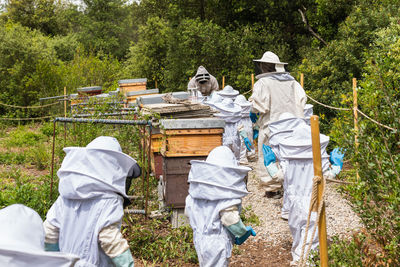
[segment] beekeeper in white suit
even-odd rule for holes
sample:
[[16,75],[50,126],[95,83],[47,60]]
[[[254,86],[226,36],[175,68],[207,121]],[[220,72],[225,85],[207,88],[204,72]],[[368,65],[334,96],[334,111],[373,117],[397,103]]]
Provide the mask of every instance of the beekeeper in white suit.
[[305,92],[299,83],[283,68],[288,63],[280,62],[278,56],[267,50],[261,59],[254,60],[256,71],[258,81],[254,85],[253,92],[249,100],[252,103],[251,118],[258,117],[257,124],[259,128],[258,147],[258,154],[257,175],[265,188],[267,197],[275,198],[280,196],[281,182],[274,179],[267,172],[263,163],[262,144],[268,144],[269,134],[268,123],[278,120],[280,115],[285,112],[288,112],[299,118],[305,117],[303,112],[306,101],[306,96]]
[[58,250],[79,255],[80,259],[75,266],[133,266],[134,262],[127,242],[123,237],[120,230],[123,214],[123,206],[124,198],[127,198],[127,177],[136,177],[140,175],[140,169],[135,160],[128,155],[123,153],[117,140],[112,137],[101,136],[96,138],[85,147],[70,147],[64,148],[66,155],[58,172],[59,181],[59,191],[60,195],[47,214],[47,218],[44,224],[46,235],[46,245],[48,250]]
[[222,102],[218,102],[214,103],[214,108],[219,112],[213,115],[220,118],[225,121],[225,126],[223,136],[223,145],[229,147],[233,152],[237,160],[241,159],[240,158],[240,152],[241,142],[239,134],[238,129],[242,116],[241,114],[242,110],[240,106],[234,103],[231,98],[225,98]]
[[[296,125],[290,135],[279,140],[278,148],[279,152],[275,154],[269,146],[264,145],[263,150],[265,166],[272,177],[276,171],[276,155],[280,161],[286,164],[281,164],[287,185],[285,190],[286,196],[286,203],[289,209],[288,220],[293,239],[291,254],[293,259],[291,265],[296,266],[301,257],[301,252],[306,233],[307,219],[310,207],[310,201],[312,194],[312,186],[314,174],[311,132],[311,127],[304,122],[292,120],[282,120],[281,123],[286,125],[290,124],[292,126]],[[333,178],[341,171],[343,163],[343,154],[337,149],[331,152],[331,158],[326,152],[326,148],[329,142],[329,137],[322,134],[320,136],[322,167],[323,175],[327,178]],[[308,232],[306,247],[311,245],[311,249],[315,249],[318,245],[318,236],[317,232],[311,241],[313,229],[316,225],[316,212],[313,212],[310,221],[310,230]]]
[[191,169],[188,177],[189,187],[189,194],[186,199],[185,213],[189,218],[190,224],[193,230],[193,240],[199,261],[200,267],[215,267],[228,266],[233,244],[242,244],[251,235],[255,236],[256,234],[250,226],[245,227],[240,218],[241,198],[248,194],[244,180],[244,178],[251,169],[247,167],[239,166],[231,150],[225,146],[220,146],[212,150],[205,161],[191,160]]
[[189,82],[187,88],[188,86],[188,90],[192,89],[196,89],[195,88],[201,92],[202,96],[207,96],[211,95],[212,92],[215,91],[219,90],[219,86],[217,81],[215,77],[208,72],[203,66],[199,66],[196,74]]
[[0,266],[11,267],[42,266],[40,267],[72,267],[79,257],[71,254],[67,254],[59,252],[46,252],[44,243],[45,235],[43,227],[43,222],[39,215],[32,209],[20,204],[14,204],[0,210]]

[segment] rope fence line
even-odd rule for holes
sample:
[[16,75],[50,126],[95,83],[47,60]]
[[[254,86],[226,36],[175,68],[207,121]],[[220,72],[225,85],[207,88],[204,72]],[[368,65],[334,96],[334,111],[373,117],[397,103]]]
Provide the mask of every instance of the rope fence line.
[[7,104],[0,102],[0,105],[8,107],[16,108],[31,109],[38,108],[42,108],[55,105],[58,104],[59,104],[59,102],[55,102],[44,105],[36,106],[23,106],[13,105]]
[[[367,115],[357,108],[356,107],[356,111],[369,120],[378,125],[385,128],[393,131],[397,131],[397,129],[390,127],[379,122],[373,119]],[[345,108],[335,107],[322,103],[314,99],[307,94],[306,96],[311,100],[316,103],[327,108],[333,109],[335,110],[350,111],[354,109],[349,108]]]
[[16,118],[4,117],[0,117],[0,120],[11,121],[17,121],[34,120],[39,120],[43,119],[52,118],[59,116],[61,116],[64,114],[59,114],[57,115],[53,115],[40,117],[24,118]]
[[363,116],[376,124],[387,129],[394,131],[398,130],[397,129],[387,126],[371,118],[365,114],[357,108],[357,112],[358,112]]
[[305,95],[314,102],[318,104],[331,109],[338,110],[350,111],[353,109],[349,108],[343,108],[330,106],[323,103],[319,102],[311,97],[307,94]]

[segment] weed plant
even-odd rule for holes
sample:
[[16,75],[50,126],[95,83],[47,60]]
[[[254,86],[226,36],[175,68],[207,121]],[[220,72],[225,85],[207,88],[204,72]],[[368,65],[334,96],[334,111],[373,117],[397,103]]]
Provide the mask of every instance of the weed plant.
[[167,220],[160,220],[156,219],[152,220],[145,220],[137,215],[125,215],[125,222],[128,224],[122,229],[124,234],[130,242],[129,243],[131,250],[136,257],[152,261],[154,263],[159,263],[168,264],[169,261],[174,260],[174,264],[177,265],[184,263],[198,263],[197,256],[193,243],[193,236],[192,229],[187,226],[181,227],[174,229]]

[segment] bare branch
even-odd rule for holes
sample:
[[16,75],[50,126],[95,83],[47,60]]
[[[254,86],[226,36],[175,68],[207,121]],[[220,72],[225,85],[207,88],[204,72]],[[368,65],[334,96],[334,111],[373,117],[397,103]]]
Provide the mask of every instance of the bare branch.
[[328,43],[312,29],[308,22],[308,21],[304,13],[301,9],[298,9],[298,10],[300,13],[303,21],[307,28],[314,37],[315,37],[325,45],[328,45]]

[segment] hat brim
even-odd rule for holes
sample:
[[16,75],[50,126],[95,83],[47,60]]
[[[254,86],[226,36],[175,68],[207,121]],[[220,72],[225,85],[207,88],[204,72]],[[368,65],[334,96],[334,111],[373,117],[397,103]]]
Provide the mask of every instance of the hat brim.
[[[130,156],[122,152],[117,152],[119,151],[105,149],[95,148],[77,147],[66,147],[62,150],[67,153],[67,152],[75,150],[95,151],[98,151],[110,153],[116,155],[116,156],[124,159],[130,161],[132,165],[136,164],[138,162]],[[135,169],[134,170],[135,172]]]
[[37,250],[34,250],[30,248],[24,249],[12,247],[7,246],[7,247],[0,246],[0,255],[2,251],[8,253],[15,255],[16,254],[21,254],[28,255],[34,257],[48,257],[56,259],[62,259],[68,261],[76,262],[79,258],[78,256],[71,254],[59,252],[53,252]]
[[228,92],[224,92],[223,90],[221,91],[217,91],[217,95],[218,94],[222,96],[235,96],[239,95],[239,91],[238,90],[234,90],[234,91],[230,93]]
[[279,64],[286,65],[289,63],[283,62],[271,61],[267,61],[260,59],[256,59],[252,61],[254,61],[255,62],[266,63]]
[[221,110],[234,113],[241,113],[241,111],[242,111],[240,107],[228,108],[220,102],[218,103],[213,104],[215,107]]

